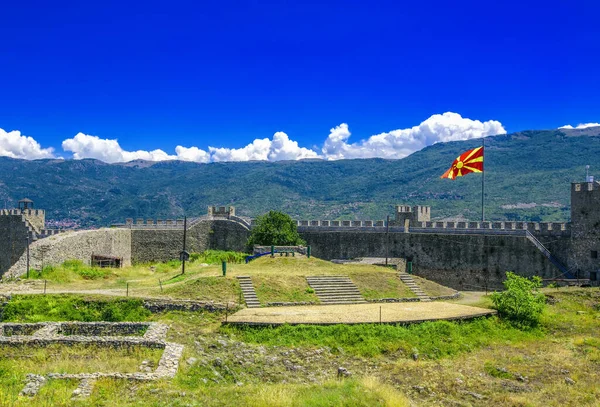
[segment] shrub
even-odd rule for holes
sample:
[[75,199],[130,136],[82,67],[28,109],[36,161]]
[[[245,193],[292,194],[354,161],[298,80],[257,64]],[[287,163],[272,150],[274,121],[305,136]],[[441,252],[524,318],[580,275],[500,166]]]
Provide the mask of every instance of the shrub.
[[257,218],[257,225],[253,228],[247,244],[250,247],[254,245],[276,245],[280,246],[297,245],[303,245],[306,243],[301,239],[297,230],[297,226],[290,216],[284,213],[277,211],[269,211],[271,212]]
[[539,276],[535,276],[530,279],[516,275],[512,272],[506,272],[507,279],[503,283],[506,290],[502,292],[496,292],[491,295],[492,302],[501,316],[507,319],[517,326],[523,328],[538,326],[546,301],[544,294],[539,291],[542,285],[542,281]]

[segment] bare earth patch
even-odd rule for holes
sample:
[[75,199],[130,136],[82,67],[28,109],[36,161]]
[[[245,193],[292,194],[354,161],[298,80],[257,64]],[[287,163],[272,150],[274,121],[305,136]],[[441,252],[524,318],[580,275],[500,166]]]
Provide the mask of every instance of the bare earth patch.
[[495,314],[497,312],[492,310],[468,306],[444,302],[360,304],[345,305],[305,306],[258,308],[248,308],[241,310],[228,318],[228,323],[255,325],[303,324],[317,324],[322,325],[343,323],[348,324],[373,323],[408,323],[437,320],[467,319]]

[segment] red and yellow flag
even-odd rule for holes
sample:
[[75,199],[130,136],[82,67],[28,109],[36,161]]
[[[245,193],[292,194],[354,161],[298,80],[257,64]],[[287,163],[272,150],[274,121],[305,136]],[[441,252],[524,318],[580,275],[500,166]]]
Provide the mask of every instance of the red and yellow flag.
[[462,154],[454,161],[452,165],[441,177],[442,178],[455,179],[456,177],[460,177],[472,172],[483,172],[483,166],[484,152],[483,147],[478,147]]

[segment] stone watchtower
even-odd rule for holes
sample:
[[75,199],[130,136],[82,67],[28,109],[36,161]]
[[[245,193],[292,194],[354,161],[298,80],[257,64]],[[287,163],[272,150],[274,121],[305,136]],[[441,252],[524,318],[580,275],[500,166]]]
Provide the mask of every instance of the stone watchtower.
[[214,217],[224,217],[228,218],[232,216],[235,216],[235,207],[231,206],[226,207],[224,206],[219,207],[213,206],[209,206],[208,209],[208,215]]
[[573,183],[571,186],[571,240],[572,252],[569,268],[576,272],[579,278],[589,278],[593,281],[598,281],[600,278],[600,182],[595,182],[590,178],[586,183]]
[[18,201],[18,211],[26,218],[29,223],[34,229],[38,233],[45,228],[45,211],[38,209],[34,209],[34,205],[33,201],[27,198]]
[[415,206],[411,207],[406,205],[397,205],[396,207],[394,224],[401,226],[409,227],[410,225],[415,226],[417,222],[426,222],[430,221],[431,217],[431,210],[430,206]]

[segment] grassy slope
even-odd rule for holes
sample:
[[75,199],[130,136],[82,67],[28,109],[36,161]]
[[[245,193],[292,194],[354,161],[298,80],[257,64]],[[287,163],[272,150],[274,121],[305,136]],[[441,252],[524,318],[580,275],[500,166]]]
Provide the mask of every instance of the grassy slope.
[[[227,276],[223,278],[220,264],[203,266],[198,262],[188,264],[185,275],[180,276],[180,262],[172,262],[155,265],[140,265],[118,269],[98,269],[94,271],[88,271],[85,266],[78,268],[71,265],[48,268],[40,275],[36,272],[32,272],[32,278],[38,279],[36,287],[43,287],[42,279],[47,279],[49,293],[53,290],[104,290],[114,294],[125,295],[128,286],[130,295],[180,298],[226,302],[227,301],[238,301],[240,293],[239,285],[235,277],[243,275],[251,276],[259,299],[262,303],[307,301],[318,302],[318,297],[307,288],[306,276],[321,275],[348,275],[367,299],[415,297],[413,293],[400,281],[395,271],[378,266],[349,264],[341,265],[314,258],[309,259],[303,256],[270,258],[266,256],[245,264],[228,264]],[[159,283],[159,278],[163,286],[162,292]]]
[[[545,311],[541,328],[531,331],[520,331],[494,319],[457,323],[442,322],[412,326],[328,327],[288,327],[258,330],[220,329],[224,314],[170,312],[142,318],[170,324],[169,340],[184,344],[185,350],[179,372],[174,380],[132,385],[122,381],[100,380],[91,399],[78,403],[70,401],[70,393],[78,383],[53,381],[34,399],[17,397],[24,380],[23,371],[12,367],[0,370],[0,405],[30,406],[55,405],[151,406],[166,405],[247,405],[270,406],[305,405],[390,406],[407,405],[406,396],[414,405],[531,406],[598,406],[600,391],[597,385],[597,373],[600,360],[600,291],[596,289],[545,290],[556,299]],[[353,379],[335,380],[338,365],[353,372]],[[573,378],[575,385],[566,384],[565,377]],[[192,365],[185,361],[196,358]],[[413,354],[418,354],[418,360],[413,360]]]

